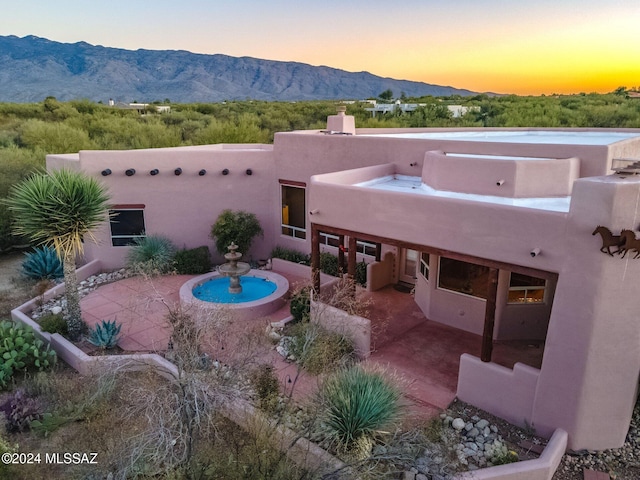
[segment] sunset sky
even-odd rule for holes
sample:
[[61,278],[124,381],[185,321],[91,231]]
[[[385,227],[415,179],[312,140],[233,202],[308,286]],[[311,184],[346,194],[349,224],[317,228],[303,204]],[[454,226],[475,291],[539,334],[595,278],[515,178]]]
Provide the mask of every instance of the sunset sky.
[[3,6],[0,18],[0,35],[34,35],[65,43],[84,41],[96,45],[128,49],[181,50],[209,54],[217,53],[325,65],[350,71],[368,71],[377,75],[482,91],[535,95],[556,93],[611,92],[619,86],[640,87],[640,0],[407,0],[394,2],[386,0],[112,0],[14,0]]

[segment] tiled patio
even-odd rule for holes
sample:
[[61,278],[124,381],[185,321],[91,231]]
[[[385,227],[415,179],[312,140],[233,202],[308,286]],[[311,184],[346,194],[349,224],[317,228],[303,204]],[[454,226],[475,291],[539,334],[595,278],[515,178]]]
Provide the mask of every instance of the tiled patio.
[[[448,406],[455,396],[460,355],[464,352],[479,356],[482,337],[430,321],[425,318],[410,294],[399,292],[390,286],[374,293],[359,292],[362,297],[371,299],[370,316],[372,323],[372,344],[374,349],[368,362],[384,366],[396,372],[406,380],[406,397],[414,403],[419,413],[429,416]],[[124,350],[135,352],[161,352],[167,349],[170,331],[166,317],[169,308],[178,302],[180,286],[194,276],[176,275],[145,280],[137,276],[99,287],[81,300],[83,318],[91,327],[102,320],[116,320],[123,325],[119,345]],[[517,343],[495,344],[493,361],[511,368],[517,360],[537,368],[541,364],[543,346]],[[273,362],[286,392],[290,390],[298,372],[295,365],[286,362],[273,349],[254,352],[260,361]],[[225,341],[232,349],[235,341],[246,336],[252,325],[235,325],[224,333]],[[295,395],[304,397],[315,389],[316,380],[303,375],[295,383]],[[277,321],[289,316],[288,306],[266,319],[260,319],[254,327],[263,328],[271,321]],[[306,279],[287,275],[291,285],[306,283]]]

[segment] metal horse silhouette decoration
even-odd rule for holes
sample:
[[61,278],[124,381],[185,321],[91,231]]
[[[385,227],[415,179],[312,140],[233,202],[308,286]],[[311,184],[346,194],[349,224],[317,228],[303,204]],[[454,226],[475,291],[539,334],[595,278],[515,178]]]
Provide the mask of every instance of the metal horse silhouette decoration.
[[[592,235],[600,234],[602,241],[602,246],[600,251],[614,257],[614,254],[622,255],[623,259],[629,250],[636,252],[634,259],[640,258],[640,239],[636,238],[635,234],[632,230],[626,229],[621,231],[620,235],[613,235],[611,231],[606,227],[602,226],[597,226]],[[618,247],[614,252],[611,251],[611,247]]]

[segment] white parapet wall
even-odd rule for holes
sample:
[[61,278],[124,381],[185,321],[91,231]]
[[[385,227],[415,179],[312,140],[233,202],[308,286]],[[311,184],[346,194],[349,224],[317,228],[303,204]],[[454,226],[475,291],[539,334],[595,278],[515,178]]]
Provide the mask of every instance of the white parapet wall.
[[[457,396],[460,400],[474,405],[519,426],[535,427],[532,423],[532,414],[536,388],[540,372],[538,369],[519,363],[515,363],[513,370],[490,362],[482,362],[479,358],[466,353],[461,355],[457,391]],[[500,396],[494,393],[500,391]]]

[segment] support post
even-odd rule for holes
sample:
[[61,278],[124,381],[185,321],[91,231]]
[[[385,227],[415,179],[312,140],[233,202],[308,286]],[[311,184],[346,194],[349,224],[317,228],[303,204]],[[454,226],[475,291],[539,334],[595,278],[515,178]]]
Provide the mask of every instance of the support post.
[[311,226],[311,262],[312,282],[312,286],[315,292],[318,293],[320,292],[320,233],[316,225],[312,223]]
[[495,320],[496,300],[497,294],[498,276],[499,270],[495,268],[490,268],[489,270],[487,296],[485,314],[485,318],[482,341],[481,358],[482,362],[491,362],[493,344],[493,335]]
[[345,262],[344,247],[345,247],[344,242],[345,236],[343,235],[339,235],[338,261],[339,267],[339,271],[341,274],[344,273]]
[[355,284],[356,264],[357,242],[357,238],[353,235],[349,236],[348,257],[348,278],[350,283],[350,287],[352,290],[351,294],[355,299]]

